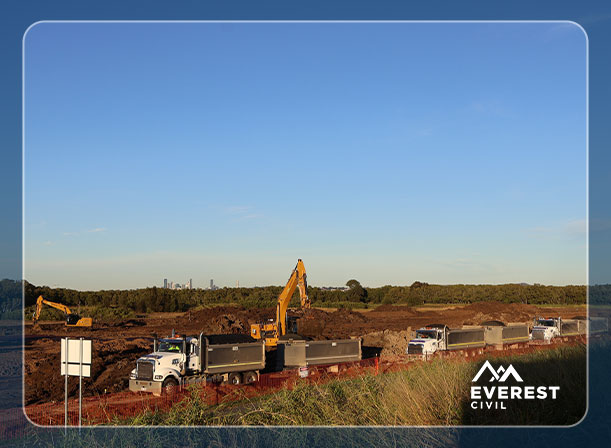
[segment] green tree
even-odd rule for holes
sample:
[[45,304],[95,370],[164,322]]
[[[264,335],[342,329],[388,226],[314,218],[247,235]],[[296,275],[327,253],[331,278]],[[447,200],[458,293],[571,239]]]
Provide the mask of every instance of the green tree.
[[345,284],[350,289],[346,293],[347,300],[354,302],[367,302],[367,292],[356,279],[351,279]]

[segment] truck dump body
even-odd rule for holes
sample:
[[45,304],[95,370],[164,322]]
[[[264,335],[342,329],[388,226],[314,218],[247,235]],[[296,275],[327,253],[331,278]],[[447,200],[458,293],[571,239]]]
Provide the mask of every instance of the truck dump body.
[[587,326],[586,325],[586,321],[574,320],[565,320],[561,320],[561,325],[560,332],[561,336],[572,336],[580,334],[585,334]]
[[447,336],[447,350],[456,350],[468,348],[483,347],[486,345],[484,333],[484,328],[475,328],[471,329],[449,329]]
[[528,342],[530,337],[529,334],[529,329],[528,325],[511,325],[506,327],[502,327],[502,344],[508,344],[520,342]]
[[278,368],[287,368],[302,367],[312,365],[334,364],[335,363],[357,361],[361,360],[361,339],[315,341],[300,341],[278,342],[277,365]]
[[491,345],[510,344],[529,341],[529,330],[528,325],[511,325],[507,326],[485,326],[484,329],[485,340],[486,344]]
[[206,374],[214,374],[236,372],[262,370],[265,366],[265,346],[263,341],[239,343],[211,344],[208,337],[203,337],[202,372]]

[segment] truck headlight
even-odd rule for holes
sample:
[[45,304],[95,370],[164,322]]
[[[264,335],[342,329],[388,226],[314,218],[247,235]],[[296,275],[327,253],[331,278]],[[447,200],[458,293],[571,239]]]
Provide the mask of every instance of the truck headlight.
[[154,378],[155,380],[159,380],[163,379],[163,376],[161,375],[155,375]]

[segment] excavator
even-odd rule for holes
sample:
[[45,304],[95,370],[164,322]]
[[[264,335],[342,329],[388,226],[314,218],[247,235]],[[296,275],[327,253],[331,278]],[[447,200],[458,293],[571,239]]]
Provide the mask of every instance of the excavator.
[[36,303],[36,309],[34,314],[33,319],[34,324],[36,324],[40,316],[43,305],[47,305],[60,310],[66,314],[66,327],[92,327],[92,318],[88,317],[80,317],[79,315],[72,313],[70,309],[65,305],[58,303],[46,300],[41,296],[39,296]]
[[278,298],[276,309],[276,319],[266,322],[255,324],[251,324],[251,336],[255,339],[264,339],[267,347],[276,347],[278,340],[289,333],[296,333],[296,319],[290,319],[287,315],[287,311],[289,303],[297,287],[299,288],[301,307],[308,309],[312,306],[307,295],[307,284],[305,267],[302,260],[298,259],[297,265],[293,270],[289,279],[284,289],[281,293]]

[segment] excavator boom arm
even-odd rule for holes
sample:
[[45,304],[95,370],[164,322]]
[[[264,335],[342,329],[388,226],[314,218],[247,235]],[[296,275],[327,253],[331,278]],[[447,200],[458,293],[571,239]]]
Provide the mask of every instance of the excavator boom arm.
[[40,295],[37,300],[35,313],[34,318],[35,323],[40,316],[40,313],[42,309],[43,304],[47,305],[60,310],[67,315],[72,314],[69,308],[65,305],[58,303],[46,300]]
[[310,308],[310,301],[307,295],[307,284],[305,267],[302,260],[299,259],[284,289],[278,299],[276,317],[276,323],[278,327],[278,336],[285,335],[287,330],[286,327],[286,313],[291,299],[297,287],[299,288],[301,303],[302,307]]

